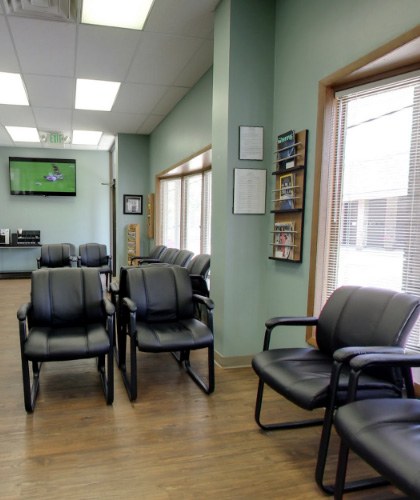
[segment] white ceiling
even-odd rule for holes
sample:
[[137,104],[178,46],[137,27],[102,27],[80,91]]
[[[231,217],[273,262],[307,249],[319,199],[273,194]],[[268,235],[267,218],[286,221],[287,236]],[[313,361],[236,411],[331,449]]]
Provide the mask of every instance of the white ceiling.
[[[6,13],[5,3],[0,4],[0,71],[18,73],[22,75],[27,90],[30,106],[0,105],[0,146],[47,147],[58,147],[47,142],[38,145],[33,143],[13,143],[4,125],[35,127],[41,132],[60,132],[70,137],[73,129],[104,131],[103,140],[97,148],[66,145],[61,147],[69,149],[110,149],[116,133],[149,134],[188,92],[213,63],[213,27],[214,9],[220,0],[156,0],[143,31],[87,25],[75,22],[35,19]],[[111,112],[74,110],[75,86],[76,78],[83,78],[123,82]]]

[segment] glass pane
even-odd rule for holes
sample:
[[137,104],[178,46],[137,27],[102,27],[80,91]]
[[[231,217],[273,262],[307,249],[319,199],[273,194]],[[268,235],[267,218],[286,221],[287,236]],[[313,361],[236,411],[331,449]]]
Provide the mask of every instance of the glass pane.
[[197,175],[192,175],[184,178],[185,215],[184,230],[184,248],[185,248],[197,254],[201,253],[201,246],[200,244],[201,240],[202,194],[202,174]]
[[413,86],[349,100],[347,107],[347,119],[344,142],[344,158],[340,240],[337,265],[338,269],[336,286],[347,284],[378,286],[399,290],[403,289],[404,250],[408,234],[405,227],[410,166],[410,149],[412,137],[413,109]]
[[161,213],[162,243],[168,247],[180,248],[180,225],[181,203],[181,183],[180,179],[175,179],[173,180],[162,180],[161,183],[161,205],[160,203]]

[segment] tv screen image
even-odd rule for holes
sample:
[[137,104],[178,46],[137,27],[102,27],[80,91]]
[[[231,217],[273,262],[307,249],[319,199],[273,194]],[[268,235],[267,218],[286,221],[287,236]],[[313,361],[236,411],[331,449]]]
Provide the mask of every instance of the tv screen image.
[[30,195],[53,196],[76,196],[76,161],[72,159],[30,158],[9,157],[10,191],[11,195]]

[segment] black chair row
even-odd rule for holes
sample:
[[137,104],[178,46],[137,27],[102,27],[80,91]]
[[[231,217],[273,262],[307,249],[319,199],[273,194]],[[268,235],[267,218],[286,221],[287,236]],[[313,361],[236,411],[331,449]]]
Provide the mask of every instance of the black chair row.
[[107,248],[105,244],[91,243],[83,244],[79,246],[79,253],[76,255],[75,245],[67,243],[60,244],[44,244],[41,248],[41,254],[37,261],[37,265],[38,269],[43,268],[76,267],[93,267],[99,269],[100,273],[105,275],[106,284],[107,290],[111,281],[112,265],[112,257],[107,252]]
[[131,258],[131,265],[135,265],[154,264],[159,263],[161,264],[178,265],[186,268],[194,255],[194,253],[185,249],[181,250],[176,248],[168,248],[162,244],[154,247],[148,256],[135,256]]
[[[38,269],[31,274],[31,300],[19,308],[18,313],[25,410],[33,412],[40,384],[39,380],[41,367],[43,362],[88,358],[96,358],[107,404],[112,404],[114,396],[113,362],[115,354],[130,400],[135,400],[137,396],[137,350],[156,353],[170,352],[200,387],[209,395],[214,389],[214,350],[212,313],[214,305],[210,298],[193,294],[191,282],[187,269],[179,266],[147,266],[124,269],[124,286],[122,290],[117,338],[115,343],[115,305],[103,295],[99,269],[75,268]],[[199,349],[208,349],[208,373],[207,380],[191,367],[190,353]],[[196,302],[206,307],[209,320],[205,325],[194,316]],[[129,351],[129,363],[125,362],[127,347]]]
[[[252,365],[259,379],[255,411],[256,422],[264,430],[287,429],[319,424],[323,425],[319,447],[315,475],[316,482],[324,492],[331,494],[337,489],[334,484],[327,485],[324,478],[331,431],[335,414],[341,415],[338,428],[349,446],[353,444],[356,432],[369,425],[369,418],[378,418],[380,413],[376,408],[386,405],[379,398],[388,398],[390,408],[400,408],[405,387],[410,391],[410,381],[405,370],[372,365],[357,376],[357,399],[363,399],[359,406],[347,409],[345,405],[349,400],[349,383],[351,370],[363,353],[376,353],[398,348],[400,353],[409,334],[417,320],[420,310],[420,299],[414,295],[367,287],[343,286],[334,292],[324,306],[319,317],[278,317],[267,320],[263,351],[254,357]],[[296,405],[306,410],[325,408],[324,418],[310,419],[294,422],[263,422],[262,414],[264,389],[266,385]],[[284,334],[290,335],[290,326],[315,327],[317,347],[287,348],[276,349],[270,348],[271,338],[276,328]],[[370,455],[372,441],[367,430],[364,434],[359,434],[359,451],[362,456]],[[349,491],[379,484],[376,478],[341,486],[341,490]],[[399,441],[395,435],[388,440],[388,452]],[[386,447],[377,444],[375,456],[379,457]],[[393,458],[384,453],[383,461],[393,462]],[[342,483],[345,472],[341,472],[340,479]],[[381,458],[374,462],[377,466]],[[377,438],[382,434],[378,431]],[[342,471],[346,468],[340,465]]]

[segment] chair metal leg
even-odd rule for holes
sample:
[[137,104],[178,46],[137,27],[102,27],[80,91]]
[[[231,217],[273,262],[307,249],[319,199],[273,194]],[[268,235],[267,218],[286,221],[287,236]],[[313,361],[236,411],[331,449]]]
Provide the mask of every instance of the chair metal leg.
[[175,352],[170,352],[178,363],[183,365],[184,368],[194,381],[206,394],[210,394],[214,392],[215,386],[214,361],[214,349],[212,345],[208,349],[208,384],[206,384],[204,380],[192,366],[190,362],[190,350],[186,350]]
[[260,379],[258,386],[256,402],[255,411],[255,420],[260,428],[266,431],[273,430],[277,430],[297,428],[313,426],[320,425],[324,422],[322,418],[313,419],[309,419],[301,421],[289,422],[277,423],[265,424],[261,422],[261,415],[263,399],[264,387],[264,381]]
[[125,387],[127,391],[130,401],[136,400],[137,396],[137,351],[136,340],[134,336],[130,336],[130,371],[127,375],[127,369],[125,360],[126,358],[125,346],[126,340],[124,340],[124,351],[122,351],[122,347],[120,344],[119,350],[120,362],[120,366],[119,366]]
[[207,385],[203,379],[191,365],[189,357],[189,351],[187,351],[186,359],[184,359],[184,367],[187,372],[195,382],[206,394],[210,394],[214,391],[215,387],[214,362],[214,350],[213,345],[208,347],[208,383]]
[[26,358],[22,357],[22,371],[23,379],[24,401],[25,409],[28,413],[32,413],[34,411],[36,400],[39,390],[39,377],[40,371],[42,364],[39,364],[35,361],[32,362],[32,371],[33,375],[32,386],[31,385],[31,379],[30,375],[29,362]]
[[[334,417],[337,406],[336,395],[338,391],[340,375],[343,366],[342,363],[335,363],[332,371],[330,389],[332,395],[325,412],[322,431],[318,450],[318,454],[315,472],[315,479],[317,484],[322,491],[329,495],[335,494],[336,484],[325,484],[324,477]],[[375,477],[354,481],[343,485],[343,491],[348,492],[390,484],[381,477]],[[345,467],[342,463],[341,467]]]

